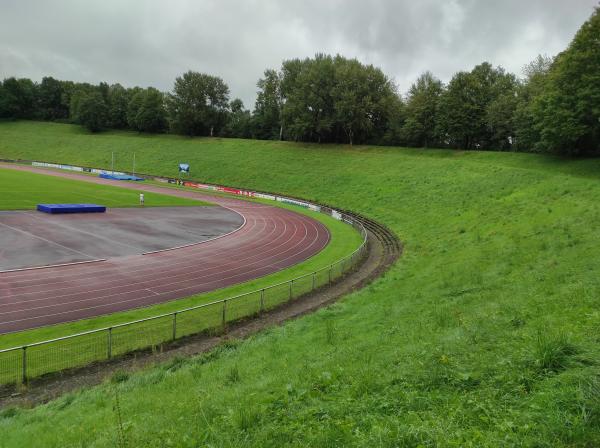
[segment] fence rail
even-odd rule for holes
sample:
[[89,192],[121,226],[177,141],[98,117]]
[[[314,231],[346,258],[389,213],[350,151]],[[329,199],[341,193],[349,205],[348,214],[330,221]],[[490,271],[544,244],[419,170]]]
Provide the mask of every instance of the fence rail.
[[352,253],[330,265],[290,280],[236,296],[147,318],[50,340],[25,345],[0,351],[0,385],[25,384],[30,379],[47,374],[85,366],[95,362],[107,360],[138,350],[156,347],[183,337],[204,332],[222,330],[230,323],[269,310],[333,282],[357,266],[367,253],[367,232],[363,225],[352,217],[328,207],[312,205],[320,211],[350,224],[360,232],[363,239],[361,245]]

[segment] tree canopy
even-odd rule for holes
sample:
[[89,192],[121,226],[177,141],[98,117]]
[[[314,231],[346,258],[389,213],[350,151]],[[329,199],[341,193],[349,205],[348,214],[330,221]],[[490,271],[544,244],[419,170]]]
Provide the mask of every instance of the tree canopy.
[[276,71],[268,68],[264,73],[264,77],[260,79],[257,84],[258,90],[254,113],[254,127],[256,137],[262,139],[281,139],[283,131],[282,114],[284,101],[281,86],[281,81],[282,75]]
[[354,59],[347,59],[339,55],[335,57],[320,54],[313,59],[284,61],[282,68],[281,93],[283,106],[280,121],[284,134],[295,140],[323,142],[346,142],[352,144],[357,141],[366,142],[378,136],[383,136],[391,125],[392,113],[401,100],[397,94],[393,83],[385,76],[381,70],[370,65],[364,65]]
[[176,79],[173,91],[169,96],[168,107],[171,126],[178,132],[189,135],[208,135],[213,136],[224,125],[229,104],[229,89],[226,83],[218,77],[191,71],[189,71]]
[[140,132],[164,132],[167,128],[167,112],[165,106],[165,98],[163,93],[154,88],[149,88],[145,89],[137,89],[130,100],[127,112],[127,119],[129,127]]
[[557,56],[549,70],[543,90],[536,99],[534,107],[534,127],[538,130],[540,138],[538,148],[542,150],[571,155],[600,154],[600,9],[597,8],[589,20],[584,23],[567,49]]
[[38,83],[26,78],[9,77],[0,82],[0,119],[35,119],[69,121],[82,124],[95,133],[105,128],[130,129],[140,132],[170,132],[193,136],[219,136],[352,144],[360,143],[487,150],[510,150],[548,152],[574,156],[600,154],[600,12],[598,8],[582,26],[566,50],[555,57],[539,56],[524,67],[521,78],[487,62],[457,73],[445,84],[430,72],[421,74],[402,97],[392,80],[376,67],[337,55],[316,54],[313,58],[284,60],[279,69],[267,69],[257,83],[257,97],[252,111],[246,109],[240,99],[230,100],[229,87],[223,79],[209,74],[189,71],[176,78],[171,92],[162,92],[154,88],[126,87],[119,85],[78,83],[45,77]]
[[436,132],[441,142],[455,148],[472,149],[503,149],[510,144],[512,137],[512,126],[505,122],[506,109],[512,118],[510,110],[513,105],[510,98],[516,95],[517,83],[515,75],[506,73],[501,67],[495,68],[485,62],[475,67],[471,72],[460,72],[454,75],[447,87],[440,97],[438,115],[436,122]]
[[402,129],[402,135],[404,140],[411,146],[420,146],[427,147],[437,144],[435,129],[437,118],[438,108],[440,97],[443,92],[443,83],[430,72],[424,72],[411,87],[407,95],[405,113],[405,122]]
[[75,95],[74,118],[76,122],[84,126],[92,132],[98,132],[107,126],[108,122],[108,108],[104,98],[100,92],[96,90],[91,90],[87,91],[80,91]]

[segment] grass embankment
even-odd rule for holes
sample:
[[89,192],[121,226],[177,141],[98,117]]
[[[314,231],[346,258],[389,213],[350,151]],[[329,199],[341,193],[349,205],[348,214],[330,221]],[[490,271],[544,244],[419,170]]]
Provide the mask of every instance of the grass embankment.
[[[124,160],[135,150],[141,171],[172,175],[179,160],[186,160],[198,179],[302,196],[361,212],[390,226],[406,244],[402,260],[383,278],[328,309],[200,357],[178,361],[137,375],[116,375],[111,383],[67,396],[32,410],[6,410],[0,419],[0,446],[114,446],[122,430],[128,446],[500,446],[596,446],[600,444],[600,379],[598,330],[600,326],[600,248],[596,226],[600,213],[600,160],[569,161],[530,154],[490,153],[305,145],[274,142],[186,138],[112,133],[89,135],[72,126],[29,123],[0,124],[0,156],[29,158],[107,166],[113,149]],[[116,393],[123,425],[117,424]]]
[[[123,188],[82,182],[50,176],[4,169],[0,168],[0,210],[35,209],[37,204],[44,203],[96,203],[110,207],[139,207],[139,192]],[[211,205],[206,202],[147,192],[145,196],[146,206],[196,206]]]

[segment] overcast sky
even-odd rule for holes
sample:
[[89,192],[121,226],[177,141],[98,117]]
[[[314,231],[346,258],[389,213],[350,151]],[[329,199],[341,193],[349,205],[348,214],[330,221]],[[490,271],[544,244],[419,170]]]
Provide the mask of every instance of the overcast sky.
[[120,83],[126,86],[154,86],[165,91],[171,90],[175,77],[190,69],[220,76],[229,84],[232,97],[242,97],[247,107],[252,108],[256,92],[256,82],[266,68],[278,68],[283,59],[311,56],[318,52],[339,53],[380,67],[405,91],[420,73],[428,69],[445,82],[457,71],[468,69],[485,60],[519,74],[523,66],[538,54],[554,55],[566,47],[579,27],[591,14],[599,0],[232,0],[0,0],[0,77],[17,76],[40,80],[45,75],[77,81]]

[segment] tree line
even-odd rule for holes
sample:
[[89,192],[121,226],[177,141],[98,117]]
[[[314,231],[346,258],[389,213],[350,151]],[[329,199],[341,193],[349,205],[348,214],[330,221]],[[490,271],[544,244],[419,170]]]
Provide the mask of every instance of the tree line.
[[566,49],[555,57],[539,56],[525,67],[521,77],[484,62],[467,71],[457,72],[446,85],[430,72],[423,73],[403,96],[399,93],[393,81],[378,68],[341,56],[318,54],[313,58],[285,60],[279,69],[267,69],[257,84],[257,97],[253,111],[247,110],[240,99],[231,99],[228,85],[223,79],[207,74],[189,71],[176,79],[171,92],[162,92],[154,88],[126,88],[120,85],[78,83],[45,77],[38,83],[26,78],[6,78],[0,85],[0,118],[48,120],[79,123],[95,133],[104,129],[126,129],[152,133],[169,132],[192,136],[217,136],[327,143],[370,144],[488,150],[546,152],[570,155],[596,155],[600,153],[600,44],[600,9],[596,8]]

